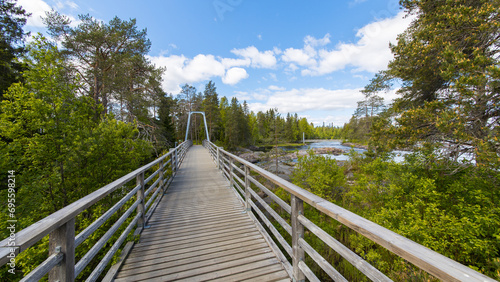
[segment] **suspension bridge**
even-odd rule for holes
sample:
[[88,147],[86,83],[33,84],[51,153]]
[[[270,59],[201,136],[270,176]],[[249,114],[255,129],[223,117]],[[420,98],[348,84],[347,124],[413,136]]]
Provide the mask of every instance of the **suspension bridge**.
[[[18,254],[49,236],[49,248],[46,260],[27,274],[22,281],[36,281],[45,277],[50,281],[72,281],[76,279],[90,281],[204,281],[208,280],[233,281],[320,281],[305,260],[306,254],[334,281],[348,281],[304,239],[305,230],[311,233],[373,281],[391,281],[387,276],[312,222],[304,214],[304,203],[350,228],[432,275],[444,281],[495,281],[490,278],[336,205],[228,152],[209,141],[207,137],[202,146],[193,146],[186,132],[186,140],[167,154],[148,164],[118,179],[17,233],[0,242],[0,263],[5,266]],[[123,195],[119,201],[81,232],[75,235],[75,223],[77,216],[113,193]],[[76,258],[75,249],[106,223],[110,227],[83,256]],[[272,192],[279,186],[290,196],[287,202]],[[82,278],[84,270],[91,273]]]

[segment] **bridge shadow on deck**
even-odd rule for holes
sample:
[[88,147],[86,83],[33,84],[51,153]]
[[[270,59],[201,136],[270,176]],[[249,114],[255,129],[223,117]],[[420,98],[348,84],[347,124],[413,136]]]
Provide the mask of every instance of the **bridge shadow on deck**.
[[207,150],[201,146],[193,146],[188,152],[174,180],[150,220],[149,227],[142,232],[140,242],[136,244],[117,275],[115,281],[170,281],[174,280],[197,281],[211,280],[230,281],[290,281],[288,274],[250,217],[244,211],[244,207],[212,161]]

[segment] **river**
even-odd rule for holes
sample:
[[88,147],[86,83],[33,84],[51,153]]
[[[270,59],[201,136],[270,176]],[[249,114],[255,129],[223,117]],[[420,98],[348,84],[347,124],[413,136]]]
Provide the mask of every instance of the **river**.
[[[326,140],[322,141],[310,143],[306,143],[306,145],[300,146],[280,146],[285,151],[305,150],[317,148],[338,148],[344,150],[345,153],[342,155],[324,155],[324,156],[341,161],[345,161],[349,159],[348,153],[351,149],[351,147],[342,145],[342,140]],[[406,151],[394,150],[393,152],[395,155],[393,159],[397,162],[400,163],[404,161],[404,156],[410,152]],[[353,148],[355,152],[362,153],[367,151],[361,148]]]

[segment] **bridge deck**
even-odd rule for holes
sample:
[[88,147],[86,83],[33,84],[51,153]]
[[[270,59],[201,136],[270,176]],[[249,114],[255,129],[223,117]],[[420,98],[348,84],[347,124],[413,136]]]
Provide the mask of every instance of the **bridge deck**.
[[243,206],[213,163],[206,149],[200,146],[193,146],[188,152],[181,167],[166,194],[158,206],[149,223],[150,227],[142,232],[140,242],[136,244],[117,275],[115,281],[169,281],[176,280],[199,281],[206,280],[239,281],[247,280],[260,281],[290,280],[282,265],[250,217],[244,211]]

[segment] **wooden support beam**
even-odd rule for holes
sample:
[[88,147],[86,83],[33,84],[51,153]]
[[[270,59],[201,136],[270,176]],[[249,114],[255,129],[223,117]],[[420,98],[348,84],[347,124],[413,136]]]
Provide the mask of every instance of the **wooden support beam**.
[[66,281],[70,282],[75,280],[75,219],[74,217],[60,227],[50,233],[49,238],[49,256],[60,253],[65,254],[60,264],[54,267],[49,273],[49,281]]
[[299,244],[299,239],[302,239],[304,236],[304,227],[299,221],[297,217],[303,214],[304,209],[302,200],[294,195],[291,195],[291,210],[292,232],[292,248],[293,254],[292,258],[293,276],[294,281],[305,281],[305,277],[304,273],[300,270],[299,266],[299,262],[304,260],[304,251]]

